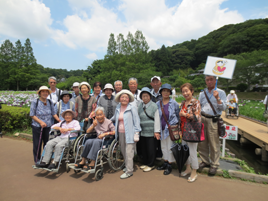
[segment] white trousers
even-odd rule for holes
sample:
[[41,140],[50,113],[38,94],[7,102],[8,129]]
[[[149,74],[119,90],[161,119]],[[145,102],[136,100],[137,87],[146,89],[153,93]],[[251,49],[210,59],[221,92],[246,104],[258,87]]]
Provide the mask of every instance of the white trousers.
[[170,150],[173,144],[173,143],[170,138],[170,136],[169,136],[165,139],[161,140],[161,148],[163,155],[163,159],[166,160],[171,163],[171,162],[175,162],[175,161],[172,151]]

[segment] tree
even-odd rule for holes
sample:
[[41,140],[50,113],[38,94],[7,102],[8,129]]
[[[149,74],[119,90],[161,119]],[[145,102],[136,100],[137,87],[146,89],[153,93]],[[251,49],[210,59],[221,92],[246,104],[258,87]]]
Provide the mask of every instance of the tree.
[[260,51],[255,51],[246,53],[242,53],[238,55],[228,55],[224,58],[235,59],[237,60],[237,62],[234,74],[234,79],[235,79],[242,82],[242,83],[246,83],[248,86],[248,92],[250,89],[250,85],[253,83],[257,83],[267,77],[268,73],[267,74],[268,58],[268,50],[258,50]]

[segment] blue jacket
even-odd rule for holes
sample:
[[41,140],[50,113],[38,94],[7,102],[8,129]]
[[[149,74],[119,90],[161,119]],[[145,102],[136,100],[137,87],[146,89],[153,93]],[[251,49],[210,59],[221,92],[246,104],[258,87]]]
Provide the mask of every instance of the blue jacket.
[[[179,105],[177,102],[170,98],[169,103],[169,109],[168,107],[169,114],[168,121],[170,125],[174,125],[178,123],[180,118],[179,115],[180,110]],[[169,136],[169,132],[167,124],[165,128],[162,128],[162,125],[160,121],[161,131],[161,140],[165,139]],[[157,104],[159,112],[160,120],[161,122],[162,112],[160,104],[160,101],[159,101],[155,104]],[[164,134],[163,132],[164,129]]]
[[[128,104],[126,110],[123,115],[124,121],[125,133],[126,139],[126,143],[134,143],[134,134],[141,131],[140,123],[140,119],[138,114],[137,109],[135,106]],[[115,113],[113,117],[115,120],[115,136],[117,140],[117,138],[119,134],[118,129],[118,125],[119,121],[118,120],[120,112],[121,103],[119,103],[116,108]]]

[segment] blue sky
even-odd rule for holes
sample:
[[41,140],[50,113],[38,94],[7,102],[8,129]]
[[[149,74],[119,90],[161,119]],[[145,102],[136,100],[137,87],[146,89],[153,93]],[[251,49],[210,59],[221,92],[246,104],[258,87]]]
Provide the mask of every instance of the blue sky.
[[23,44],[27,38],[30,38],[37,62],[45,67],[56,68],[61,68],[70,70],[81,69],[87,69],[94,59],[102,59],[106,53],[108,41],[110,33],[114,33],[116,36],[120,33],[126,36],[129,31],[134,34],[136,30],[141,30],[145,36],[148,43],[151,49],[158,49],[163,45],[170,46],[182,42],[186,40],[197,39],[210,32],[227,24],[231,24],[240,23],[250,19],[268,18],[268,0],[231,0],[227,1],[221,0],[0,0],[0,43],[7,39],[15,43],[19,38]]

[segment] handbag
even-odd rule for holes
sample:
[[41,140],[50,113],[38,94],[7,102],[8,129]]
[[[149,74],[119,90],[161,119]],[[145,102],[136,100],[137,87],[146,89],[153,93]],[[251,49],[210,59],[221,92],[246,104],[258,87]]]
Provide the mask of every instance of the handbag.
[[194,115],[193,107],[192,109],[194,117],[194,120],[188,121],[184,124],[183,135],[183,140],[187,142],[195,142],[197,143],[205,140],[204,129],[204,124],[198,121],[197,120],[195,113]]
[[175,125],[171,125],[169,124],[163,108],[162,101],[160,101],[160,104],[162,112],[163,115],[167,125],[168,125],[168,127],[170,138],[173,141],[175,141],[180,139],[179,130],[179,125],[177,124]]
[[225,128],[223,120],[220,116],[217,116],[217,114],[212,104],[208,98],[208,97],[205,91],[204,92],[205,96],[213,111],[215,116],[217,117],[213,117],[213,122],[217,121],[218,127],[218,135],[221,137],[225,136]]
[[267,106],[268,102],[268,98],[267,96],[266,106],[265,110],[263,114],[263,117],[267,119],[268,119],[268,113]]

